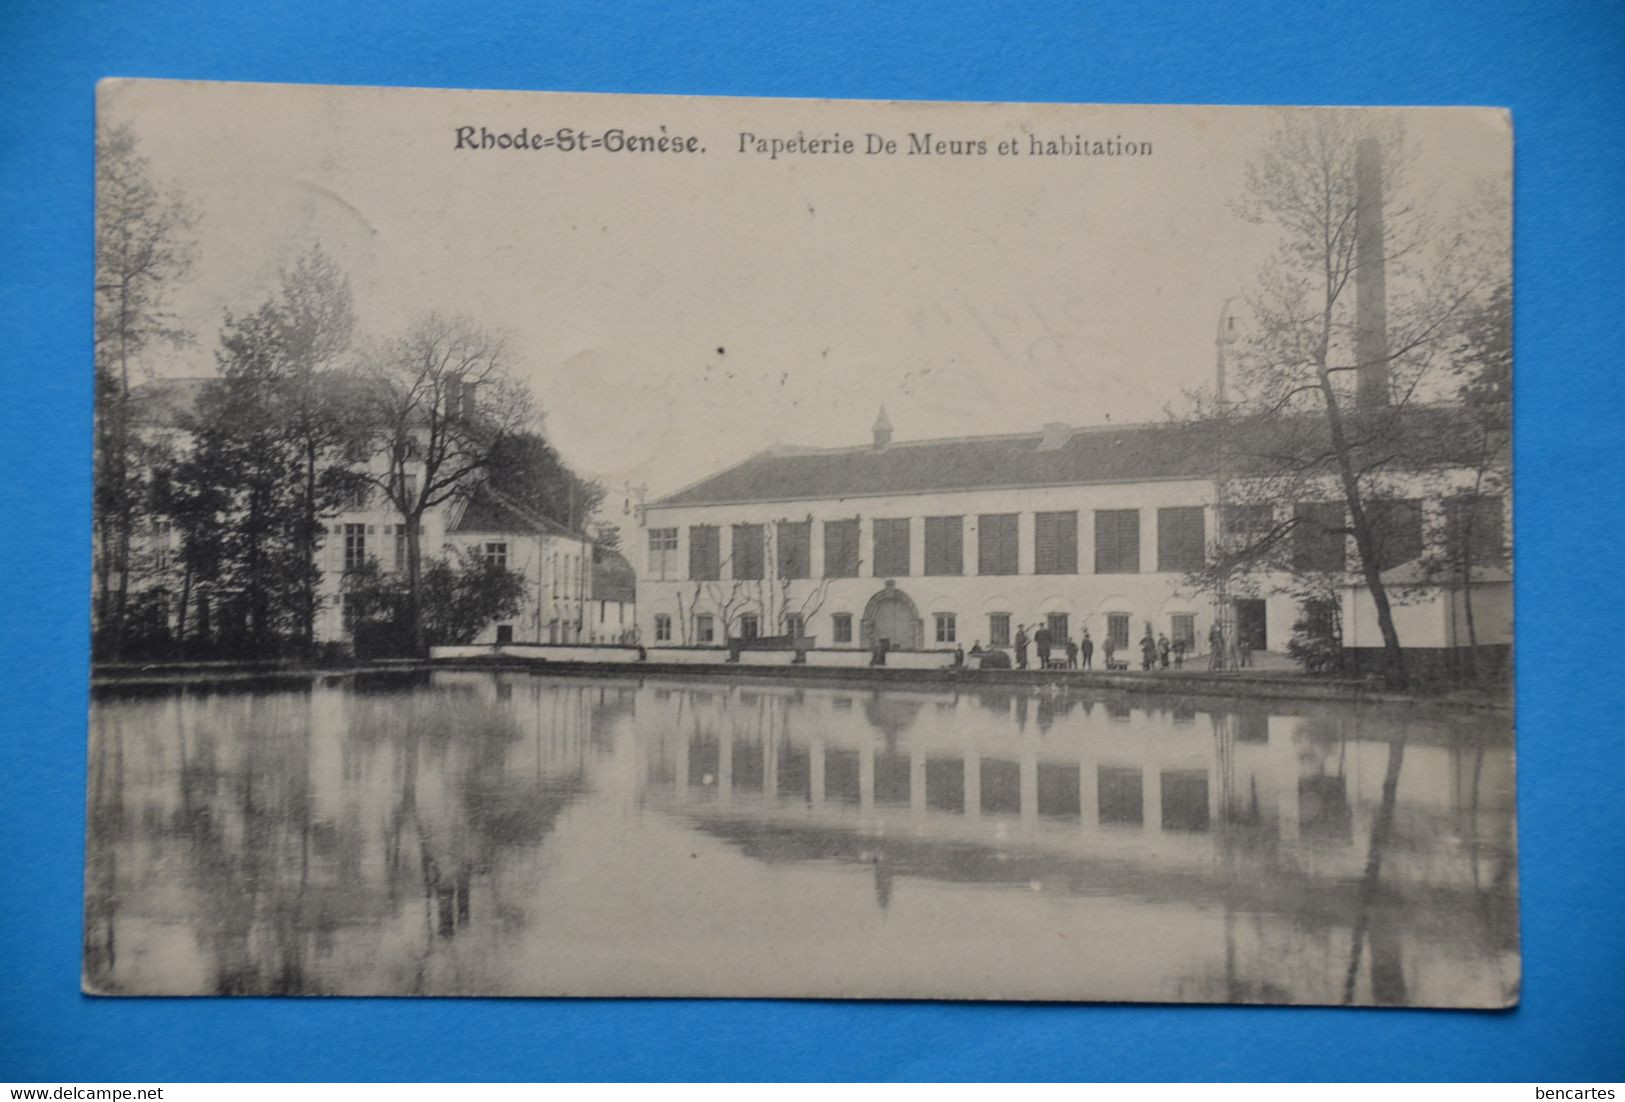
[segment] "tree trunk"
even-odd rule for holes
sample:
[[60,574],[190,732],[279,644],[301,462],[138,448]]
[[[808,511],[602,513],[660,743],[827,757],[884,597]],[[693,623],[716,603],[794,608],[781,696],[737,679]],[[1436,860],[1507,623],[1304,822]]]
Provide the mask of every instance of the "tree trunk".
[[1466,675],[1468,682],[1474,684],[1478,683],[1476,627],[1473,608],[1470,557],[1464,555],[1463,564],[1463,608],[1468,634],[1467,664]]
[[112,662],[123,658],[128,597],[129,557],[133,511],[129,482],[129,333],[130,325],[127,280],[120,279],[118,334],[119,388],[115,404],[113,465],[115,474],[116,500],[112,571],[119,581],[113,604],[109,649]]
[[1385,680],[1390,689],[1404,689],[1408,682],[1405,658],[1393,620],[1390,602],[1382,579],[1377,547],[1361,498],[1358,482],[1344,429],[1341,412],[1328,367],[1334,297],[1331,292],[1331,277],[1327,277],[1328,296],[1322,319],[1322,329],[1316,367],[1318,384],[1324,401],[1331,440],[1361,562],[1362,572],[1373,599],[1383,640],[1386,659]]
[[[129,585],[130,530],[133,524],[130,508],[125,504],[117,538],[117,571],[118,583],[114,598],[114,613],[113,660],[117,661],[122,657],[126,633]],[[127,499],[128,495],[126,486],[124,494]]]
[[187,611],[190,600],[193,577],[193,568],[189,562],[183,572],[182,587],[176,621],[176,657],[184,659],[186,656],[186,639]]
[[1472,578],[1473,538],[1485,464],[1484,447],[1481,440],[1480,455],[1472,496],[1467,505],[1460,535],[1460,573],[1463,597],[1463,607],[1468,633],[1466,676],[1469,683],[1476,684],[1478,680],[1476,627],[1472,599],[1473,582]]
[[111,661],[120,661],[123,656],[128,585],[128,560],[130,516],[128,476],[128,361],[121,341],[119,391],[115,404],[113,440],[112,472],[115,489],[110,574],[118,580],[109,611],[108,652]]
[[421,581],[421,558],[420,525],[422,514],[420,510],[407,516],[408,604],[407,613],[413,648],[416,654],[421,657],[427,653],[426,636],[422,620],[420,587]]
[[110,542],[111,536],[105,516],[100,523],[100,538],[94,566],[96,585],[96,596],[94,600],[93,613],[95,632],[94,644],[100,652],[105,653],[107,644],[107,633],[110,626],[111,605]]
[[307,437],[305,460],[305,493],[300,524],[301,537],[299,544],[301,578],[299,639],[302,650],[308,655],[313,649],[317,599],[316,585],[317,581],[313,566],[319,543],[317,538],[316,465],[317,460],[316,447]]
[[1336,402],[1323,375],[1333,444],[1361,563],[1362,573],[1375,605],[1386,657],[1385,680],[1389,688],[1399,690],[1408,686],[1408,675],[1405,658],[1393,619],[1390,601],[1381,577],[1379,550],[1360,496],[1358,486]]
[[212,617],[212,606],[210,595],[205,586],[199,585],[197,600],[198,611],[196,632],[205,645],[205,655],[213,640]]
[[261,576],[260,553],[261,537],[259,531],[260,494],[257,488],[250,492],[247,528],[249,534],[246,559],[247,571],[245,622],[246,634],[255,656],[263,656],[263,619],[261,594],[263,581]]

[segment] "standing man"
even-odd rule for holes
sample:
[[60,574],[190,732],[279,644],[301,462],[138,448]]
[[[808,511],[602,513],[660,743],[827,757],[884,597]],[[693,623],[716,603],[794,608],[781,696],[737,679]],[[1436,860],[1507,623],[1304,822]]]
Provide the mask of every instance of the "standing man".
[[1146,626],[1145,632],[1140,641],[1140,647],[1142,655],[1142,669],[1147,672],[1154,669],[1156,657],[1156,642],[1149,622]]
[[1092,657],[1094,650],[1094,644],[1086,627],[1083,632],[1080,645],[1081,665],[1083,669],[1092,669]]
[[1049,669],[1052,650],[1052,637],[1047,625],[1041,623],[1036,629],[1033,637],[1040,669]]
[[1016,654],[1017,668],[1022,669],[1027,669],[1027,659],[1028,637],[1025,631],[1025,625],[1019,625],[1014,641],[1014,646]]
[[1221,626],[1216,619],[1210,630],[1209,634],[1210,652],[1210,670],[1219,671],[1223,669],[1224,634]]
[[1171,644],[1165,634],[1159,632],[1157,643],[1158,654],[1161,668],[1165,670],[1170,669]]
[[1078,644],[1068,636],[1065,643],[1066,663],[1068,669],[1077,669],[1079,649]]

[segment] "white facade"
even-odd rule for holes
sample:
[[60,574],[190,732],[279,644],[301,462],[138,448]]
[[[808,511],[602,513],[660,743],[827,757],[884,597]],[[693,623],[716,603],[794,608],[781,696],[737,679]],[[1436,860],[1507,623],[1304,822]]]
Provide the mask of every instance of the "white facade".
[[[1022,624],[1031,630],[1053,614],[1066,615],[1068,634],[1077,639],[1086,628],[1099,651],[1114,615],[1127,617],[1128,645],[1135,646],[1149,621],[1154,632],[1176,635],[1175,617],[1189,617],[1187,633],[1201,652],[1214,618],[1213,598],[1185,585],[1185,569],[1161,569],[1158,546],[1158,509],[1196,506],[1204,509],[1204,532],[1210,539],[1214,531],[1213,484],[1209,479],[1158,481],[1002,490],[970,490],[793,502],[646,507],[640,541],[639,624],[642,638],[653,646],[708,642],[694,637],[694,616],[719,615],[718,591],[726,598],[736,584],[730,573],[732,525],[812,520],[810,578],[789,580],[784,612],[805,612],[805,630],[819,647],[864,647],[862,623],[868,603],[889,585],[907,596],[919,612],[925,649],[949,649],[993,642],[994,616],[1008,616],[1011,635]],[[1095,512],[1136,509],[1138,516],[1138,560],[1133,571],[1096,572]],[[1037,573],[1037,513],[1077,512],[1076,570],[1066,573]],[[980,517],[1012,513],[1017,515],[1017,573],[979,574]],[[925,517],[962,517],[962,574],[926,574]],[[823,525],[855,518],[859,521],[859,563],[856,577],[825,578]],[[881,577],[873,572],[876,519],[907,519],[909,528],[909,570]],[[701,524],[718,526],[723,578],[698,584],[689,578],[690,529]],[[1268,645],[1283,645],[1298,611],[1288,601],[1271,597],[1266,599]],[[676,552],[651,551],[651,532],[676,528]],[[939,638],[938,616],[953,616],[953,639]],[[850,639],[837,637],[836,616],[851,616]],[[655,621],[662,615],[672,624],[667,639]],[[783,626],[765,622],[760,634],[778,634]],[[768,602],[747,596],[747,608],[761,610]],[[767,579],[762,586],[783,589],[783,583]],[[764,573],[771,575],[775,564],[769,555]],[[893,645],[912,650],[912,643],[893,640]]]
[[[881,636],[894,648],[936,650],[1008,644],[1018,628],[1050,623],[1075,641],[1087,630],[1100,668],[1105,639],[1115,636],[1121,657],[1137,665],[1139,641],[1146,631],[1187,642],[1187,655],[1206,655],[1215,619],[1221,619],[1247,648],[1283,651],[1303,613],[1287,575],[1254,575],[1232,581],[1222,619],[1215,594],[1188,581],[1222,538],[1216,482],[1210,477],[1165,477],[848,495],[765,501],[708,500],[714,487],[749,489],[758,467],[770,478],[784,478],[784,463],[854,454],[852,449],[807,450],[761,456],[644,509],[637,543],[639,633],[648,646],[724,646],[730,638],[791,633],[790,615],[802,616],[801,634],[819,647],[868,649]],[[1444,539],[1446,499],[1474,490],[1472,472],[1436,469],[1421,473],[1385,475],[1380,495],[1418,504],[1417,548],[1436,546]],[[982,518],[1015,515],[1015,570],[981,572]],[[810,525],[809,561],[788,580],[776,577],[775,530],[780,521]],[[768,545],[760,580],[738,578],[732,541],[736,525],[763,525]],[[908,569],[876,571],[876,528],[883,521],[907,521]],[[834,570],[825,561],[825,531],[834,522],[858,522],[857,572]],[[1439,646],[1431,613],[1409,610],[1425,593],[1397,590],[1392,598],[1413,631],[1400,630],[1405,646]],[[962,541],[958,570],[928,572],[927,517],[937,534],[957,522]],[[719,568],[714,581],[694,578],[693,532],[702,526],[716,529]],[[1075,561],[1040,551],[1040,525],[1074,527],[1065,515],[1075,513]],[[1340,487],[1329,479],[1296,488],[1302,500],[1340,504]],[[1200,555],[1191,562],[1191,511],[1201,510]],[[1128,426],[1094,434],[1097,439],[1128,438],[1147,427]],[[875,456],[915,445],[893,445],[878,425]],[[1275,523],[1290,517],[1296,502],[1273,504]],[[1126,532],[1137,532],[1137,554],[1123,556]],[[1352,539],[1344,540],[1344,567],[1357,565]],[[1079,431],[1048,425],[1043,440]],[[885,606],[889,633],[876,629],[874,617]],[[1365,631],[1359,609],[1348,608],[1354,630]],[[1502,532],[1511,529],[1504,500]],[[1108,546],[1097,548],[1097,525]]]
[[[1391,597],[1391,609],[1396,631],[1405,646],[1414,648],[1453,649],[1468,646],[1471,639],[1480,647],[1510,646],[1513,639],[1513,605],[1511,580],[1505,576],[1476,579],[1470,590],[1458,585],[1435,585],[1400,588]],[[1341,613],[1344,645],[1351,648],[1380,649],[1384,645],[1370,589],[1358,583],[1343,588]],[[1468,622],[1469,598],[1471,607],[1471,628]]]
[[[596,600],[592,590],[592,541],[539,517],[529,518],[507,509],[512,524],[467,523],[464,503],[455,500],[425,513],[420,552],[425,560],[473,549],[525,578],[524,606],[510,619],[486,625],[475,643],[514,642],[571,643],[619,641],[619,625],[631,623],[634,615],[624,602]],[[383,495],[374,492],[367,508],[346,510],[330,520],[321,555],[323,609],[318,624],[317,641],[346,641],[351,637],[344,618],[343,572],[370,556],[386,571],[405,571],[407,549],[403,523]]]

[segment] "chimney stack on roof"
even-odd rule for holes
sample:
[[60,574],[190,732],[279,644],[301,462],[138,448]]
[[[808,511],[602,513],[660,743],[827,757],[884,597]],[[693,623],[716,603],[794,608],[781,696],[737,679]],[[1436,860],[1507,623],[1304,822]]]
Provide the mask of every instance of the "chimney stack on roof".
[[1377,408],[1390,404],[1389,355],[1386,322],[1382,151],[1378,138],[1368,136],[1358,143],[1356,155],[1356,210],[1355,233],[1356,255],[1356,319],[1355,352],[1357,368],[1357,408]]
[[889,446],[892,438],[893,429],[883,405],[872,428],[874,446],[875,450],[881,450]]

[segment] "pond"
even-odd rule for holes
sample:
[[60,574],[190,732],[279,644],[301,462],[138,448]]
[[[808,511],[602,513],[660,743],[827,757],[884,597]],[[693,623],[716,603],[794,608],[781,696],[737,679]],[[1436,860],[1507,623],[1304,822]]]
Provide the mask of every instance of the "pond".
[[1017,687],[967,689],[439,670],[98,688],[92,700],[85,945],[86,990],[127,994],[796,995],[1487,1006],[1515,1000],[1519,984],[1512,739],[1507,713],[1175,699]]

